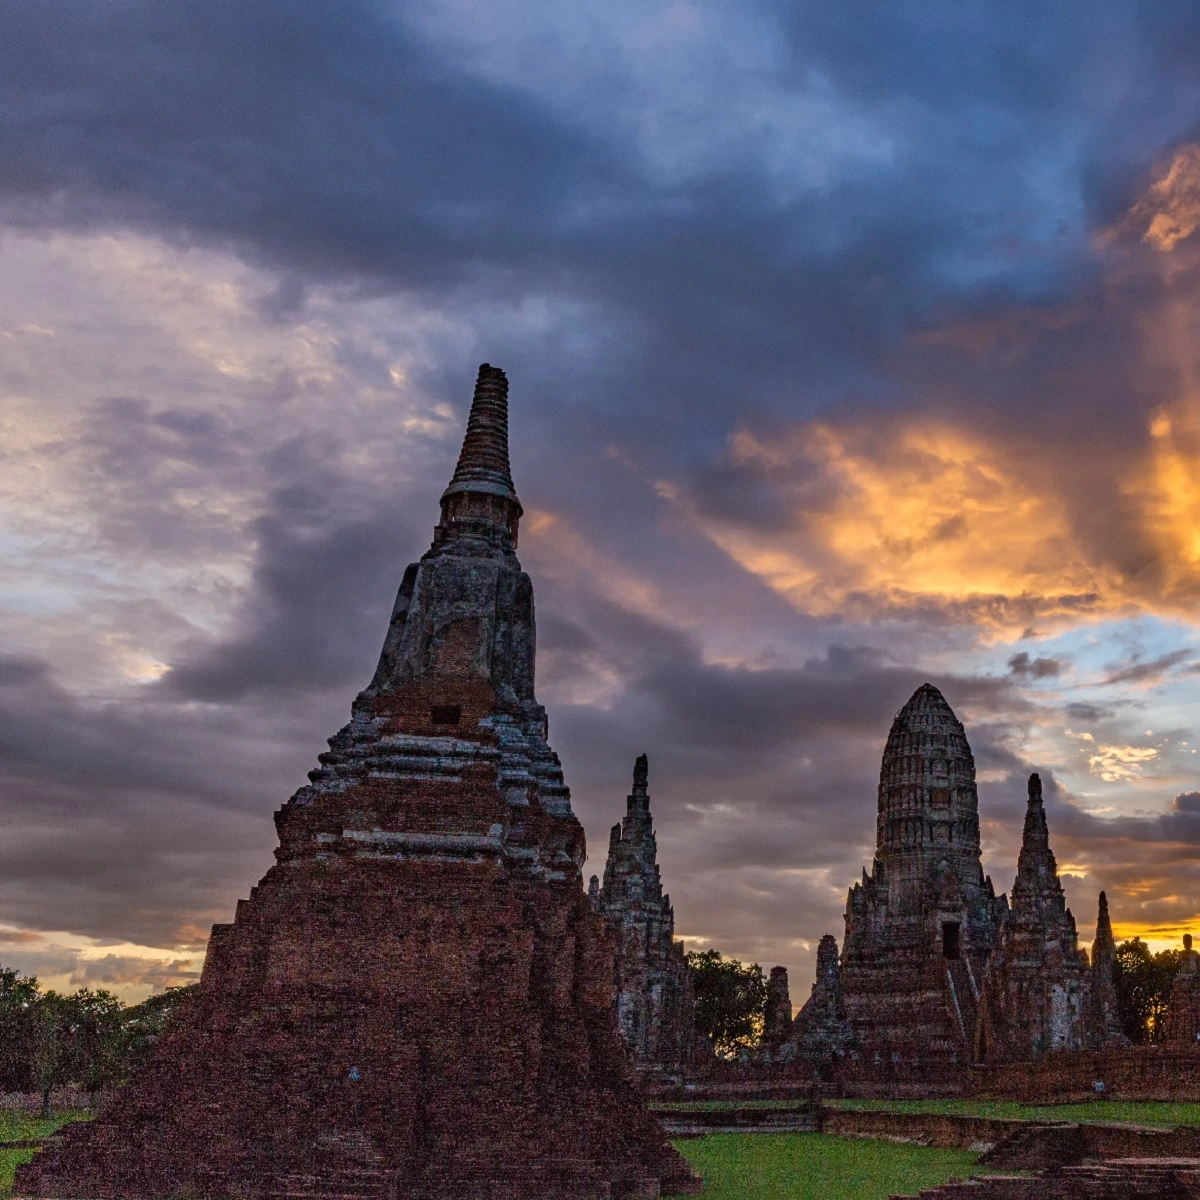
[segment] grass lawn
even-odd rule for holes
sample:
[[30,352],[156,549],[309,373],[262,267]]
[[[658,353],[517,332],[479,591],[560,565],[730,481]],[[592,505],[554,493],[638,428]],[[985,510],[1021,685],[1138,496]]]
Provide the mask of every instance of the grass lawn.
[[678,1149],[704,1177],[705,1185],[700,1200],[884,1200],[893,1193],[912,1194],[948,1181],[953,1175],[962,1178],[981,1172],[975,1169],[976,1153],[813,1134],[716,1134],[676,1143]]
[[[0,1109],[0,1141],[24,1140],[47,1136],[63,1125],[76,1121],[90,1119],[92,1114],[85,1111],[65,1110],[48,1119],[13,1110]],[[0,1196],[7,1196],[11,1191],[14,1173],[17,1166],[30,1160],[36,1152],[32,1149],[16,1150],[0,1149]]]
[[1182,1125],[1200,1125],[1200,1103],[1184,1102],[1141,1102],[1110,1100],[1100,1100],[1075,1104],[1035,1106],[1011,1101],[994,1101],[959,1099],[939,1100],[835,1100],[827,1102],[830,1107],[881,1111],[946,1113],[990,1117],[1043,1120],[1090,1121],[1172,1127]]

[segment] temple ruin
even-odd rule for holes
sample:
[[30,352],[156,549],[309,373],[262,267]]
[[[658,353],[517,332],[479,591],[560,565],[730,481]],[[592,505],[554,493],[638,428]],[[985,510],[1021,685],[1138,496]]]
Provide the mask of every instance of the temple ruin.
[[764,1012],[764,1025],[761,1040],[763,1047],[769,1051],[774,1051],[786,1043],[792,1031],[793,1019],[787,969],[783,966],[773,966],[767,982]]
[[486,363],[479,372],[462,450],[428,552],[405,571],[377,670],[305,785],[276,814],[277,860],[228,924],[214,926],[200,986],[160,1038],[150,1066],[91,1123],[72,1125],[18,1174],[17,1192],[32,1196],[135,1198],[352,1196],[393,1200],[532,1198],[539,1200],[594,1200],[696,1190],[696,1179],[639,1100],[615,1023],[611,942],[580,886],[585,840],[534,692],[533,586],[515,556],[520,508],[509,470],[506,377]]
[[695,1052],[694,1002],[683,943],[674,940],[674,911],[662,885],[648,791],[648,758],[643,753],[636,761],[624,819],[612,827],[602,886],[593,875],[588,895],[616,938],[617,1024],[640,1072],[683,1072]]
[[1086,953],[1079,949],[1075,921],[1066,903],[1050,844],[1040,777],[1034,773],[1028,779],[1028,797],[1021,849],[1008,912],[1004,917],[997,948],[987,966],[975,1038],[975,1059],[1033,1059],[1049,1051],[1082,1049],[1087,1046],[1091,980]]
[[809,1063],[820,1077],[828,1077],[854,1045],[854,1037],[847,1016],[842,994],[837,939],[827,933],[820,940],[817,952],[816,976],[809,996],[791,1023],[791,1029],[785,1044],[774,1054],[777,1062],[805,1061]]
[[1102,890],[1099,894],[1095,937],[1092,946],[1090,968],[1089,1014],[1087,1024],[1088,1045],[1090,1049],[1123,1048],[1130,1044],[1121,1027],[1114,976],[1116,948],[1109,912],[1106,893]]
[[877,845],[872,871],[849,890],[839,985],[860,1060],[878,1073],[908,1075],[926,1080],[957,1071],[970,1061],[976,1012],[986,963],[996,945],[1006,906],[982,871],[974,760],[962,726],[939,691],[924,683],[897,714],[890,731],[882,760],[878,796]]
[[1200,955],[1192,947],[1193,940],[1191,934],[1184,934],[1183,939],[1183,950],[1178,969],[1173,982],[1166,1014],[1164,1034],[1167,1042],[1182,1045],[1195,1046],[1200,1040]]

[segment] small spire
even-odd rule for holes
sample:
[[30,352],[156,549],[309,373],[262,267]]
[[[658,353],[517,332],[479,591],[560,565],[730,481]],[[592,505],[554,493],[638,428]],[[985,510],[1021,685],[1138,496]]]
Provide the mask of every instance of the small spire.
[[649,803],[648,792],[648,758],[647,754],[641,754],[635,761],[632,791],[628,798],[627,809],[631,813],[636,810],[647,811]]
[[1035,805],[1039,806],[1043,805],[1042,788],[1040,776],[1036,771],[1029,776],[1028,785],[1028,804],[1031,806]]
[[463,444],[454,474],[443,496],[462,491],[480,491],[503,496],[514,501],[516,496],[510,470],[508,440],[508,381],[503,370],[485,363],[480,365]]
[[1099,894],[1099,902],[1096,929],[1096,940],[1110,942],[1114,941],[1106,893],[1102,890]]

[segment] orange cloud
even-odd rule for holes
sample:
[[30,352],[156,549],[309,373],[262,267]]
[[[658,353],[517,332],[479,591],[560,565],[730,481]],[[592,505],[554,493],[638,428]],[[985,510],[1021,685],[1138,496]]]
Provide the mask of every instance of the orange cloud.
[[1058,615],[1075,619],[1094,610],[1112,582],[1105,567],[1089,560],[1074,543],[1066,506],[1045,479],[1031,479],[1014,452],[948,422],[907,418],[902,421],[853,426],[818,420],[795,429],[784,440],[768,441],[743,428],[730,439],[729,460],[735,467],[767,478],[794,516],[789,528],[762,530],[696,513],[703,530],[738,562],[806,612],[867,618],[881,611],[918,611],[931,607],[983,626],[1007,628]]
[[[769,491],[786,518],[768,528],[698,507],[691,514],[703,531],[735,560],[804,612],[857,619],[931,611],[1003,637],[1035,623],[1042,628],[1151,610],[1193,618],[1200,592],[1200,238],[1187,242],[1200,223],[1200,146],[1184,146],[1109,236],[1106,279],[1091,303],[1077,301],[1057,312],[1021,309],[920,334],[913,343],[922,354],[961,354],[982,363],[1020,359],[1037,343],[1049,352],[1062,338],[1066,353],[1090,354],[1093,348],[1079,331],[1093,316],[1118,314],[1136,333],[1137,368],[1158,395],[1130,395],[1128,405],[1144,407],[1141,436],[1123,437],[1103,462],[1081,462],[1067,431],[1059,445],[1031,444],[1022,430],[971,429],[969,412],[959,419],[918,406],[902,415],[820,419],[796,425],[781,436],[742,427],[728,441],[724,466]],[[1070,413],[1070,359],[1049,382],[1052,403]],[[1077,419],[1080,438],[1092,434],[1081,403]],[[1113,506],[1111,536],[1096,496]],[[1164,253],[1147,258],[1142,242]]]
[[1166,170],[1148,189],[1141,199],[1134,205],[1118,228],[1122,230],[1141,230],[1141,239],[1162,253],[1170,253],[1183,241],[1190,237],[1200,225],[1200,146],[1188,144],[1178,149]]

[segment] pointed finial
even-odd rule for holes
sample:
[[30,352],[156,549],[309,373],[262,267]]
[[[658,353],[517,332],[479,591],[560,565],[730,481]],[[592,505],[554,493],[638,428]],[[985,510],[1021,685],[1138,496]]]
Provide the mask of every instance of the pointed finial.
[[1043,803],[1041,779],[1039,773],[1033,773],[1029,776],[1028,785],[1028,804],[1032,806],[1036,805],[1040,807]]
[[488,539],[499,533],[501,544],[515,549],[518,523],[523,511],[514,489],[509,462],[508,439],[508,384],[504,371],[485,363],[480,366],[461,452],[452,478],[441,498],[442,520],[435,537],[435,546],[462,533]]
[[643,753],[635,760],[633,779],[634,788],[640,787],[644,788],[648,786],[648,756]]
[[508,442],[508,382],[504,371],[484,362],[479,369],[462,449],[447,493],[463,490],[483,491],[516,499],[510,468]]

